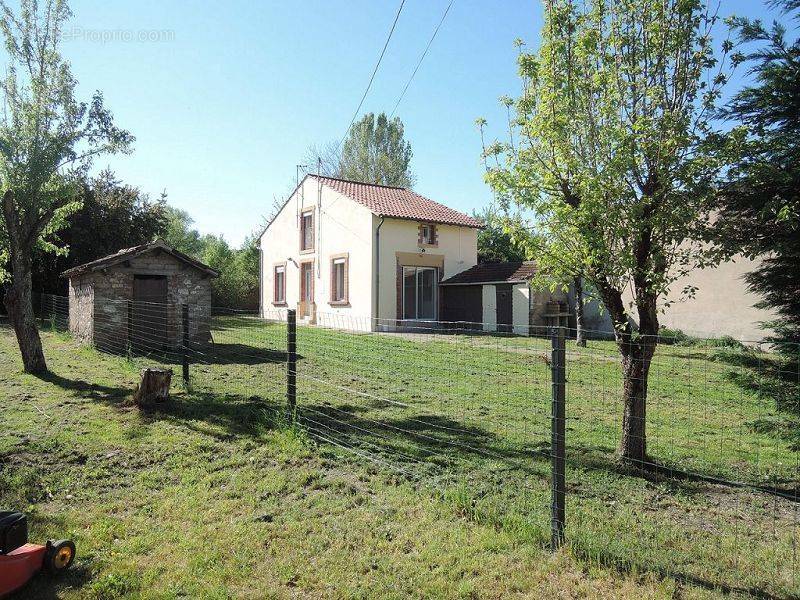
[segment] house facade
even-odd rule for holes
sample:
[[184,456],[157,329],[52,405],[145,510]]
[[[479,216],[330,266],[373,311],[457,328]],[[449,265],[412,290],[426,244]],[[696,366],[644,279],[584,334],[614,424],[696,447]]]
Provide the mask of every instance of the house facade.
[[477,264],[477,230],[482,224],[475,219],[422,196],[409,189],[369,184],[315,175],[306,175],[260,236],[261,276],[260,304],[262,315],[267,316],[271,310],[297,308],[299,319],[321,324],[370,330],[391,329],[414,323],[441,320],[441,281]]

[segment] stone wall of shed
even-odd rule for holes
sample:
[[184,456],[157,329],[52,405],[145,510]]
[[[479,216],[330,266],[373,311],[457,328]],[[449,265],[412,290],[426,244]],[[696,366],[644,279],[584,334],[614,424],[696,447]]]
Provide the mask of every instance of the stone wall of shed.
[[94,318],[94,292],[92,282],[89,278],[83,277],[70,279],[68,292],[69,306],[69,329],[72,335],[81,342],[91,342],[94,334],[93,328]]

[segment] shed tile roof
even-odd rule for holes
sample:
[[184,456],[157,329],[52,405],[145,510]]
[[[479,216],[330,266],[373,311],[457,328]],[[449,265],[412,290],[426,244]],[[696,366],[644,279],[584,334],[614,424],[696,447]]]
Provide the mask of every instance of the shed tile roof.
[[216,270],[193,258],[168,246],[162,239],[129,248],[122,249],[115,253],[78,266],[72,268],[63,272],[61,277],[72,277],[86,273],[99,270],[113,266],[134,257],[156,250],[161,250],[192,267],[204,272],[213,277],[217,277],[221,274]]
[[530,261],[522,262],[507,262],[481,263],[442,281],[440,285],[461,285],[504,282],[509,283],[516,283],[528,281],[532,278],[536,270],[535,262]]
[[311,175],[326,185],[347,197],[361,204],[377,215],[389,217],[477,228],[482,227],[482,223],[474,218],[429,199],[407,188],[378,185],[317,175]]

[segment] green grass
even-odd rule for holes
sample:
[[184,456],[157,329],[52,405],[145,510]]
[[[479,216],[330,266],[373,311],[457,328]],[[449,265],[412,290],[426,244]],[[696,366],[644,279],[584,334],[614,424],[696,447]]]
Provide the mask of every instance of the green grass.
[[[568,546],[555,554],[549,550],[549,348],[546,340],[476,336],[390,336],[301,327],[298,332],[298,428],[283,419],[285,325],[267,325],[246,319],[218,319],[215,324],[216,353],[196,354],[190,390],[178,385],[170,405],[144,414],[128,402],[139,368],[154,359],[116,357],[81,347],[64,334],[45,333],[45,347],[53,374],[41,380],[21,373],[12,332],[0,328],[0,415],[0,504],[29,511],[35,539],[70,536],[78,542],[79,559],[73,572],[60,582],[38,577],[23,595],[69,597],[491,597],[707,597],[733,588],[787,597],[800,594],[798,504],[770,494],[676,477],[641,477],[618,466],[613,454],[619,433],[621,382],[614,347],[602,341],[568,357]],[[787,421],[770,400],[736,383],[736,367],[707,347],[661,346],[651,374],[648,418],[650,455],[668,468],[796,491],[800,469],[793,438],[762,424]]]

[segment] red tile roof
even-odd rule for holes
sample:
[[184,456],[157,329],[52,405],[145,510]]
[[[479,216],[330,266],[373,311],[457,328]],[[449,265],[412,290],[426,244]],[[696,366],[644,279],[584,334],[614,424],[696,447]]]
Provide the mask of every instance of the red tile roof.
[[385,186],[316,175],[312,175],[326,185],[347,197],[363,205],[375,214],[393,218],[406,219],[477,228],[482,227],[482,223],[474,218],[426,198],[407,188]]
[[441,282],[441,285],[463,285],[489,283],[515,283],[526,282],[532,278],[536,270],[535,262],[531,261],[523,262],[510,262],[480,263]]

